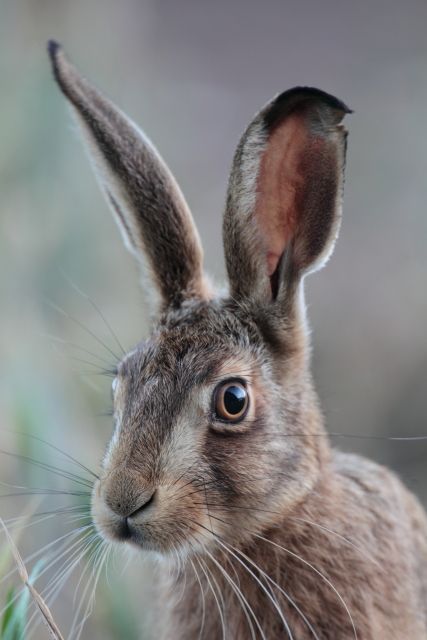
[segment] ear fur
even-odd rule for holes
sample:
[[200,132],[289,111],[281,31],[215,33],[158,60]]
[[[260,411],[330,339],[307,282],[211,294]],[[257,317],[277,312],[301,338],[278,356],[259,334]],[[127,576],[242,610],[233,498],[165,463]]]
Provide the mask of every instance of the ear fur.
[[230,177],[223,229],[224,247],[232,297],[238,298],[254,298],[259,301],[286,300],[304,275],[321,267],[331,254],[340,226],[346,143],[346,132],[340,122],[350,110],[338,99],[317,89],[298,87],[281,94],[270,102],[257,114],[244,133],[236,150]]
[[186,298],[203,298],[208,295],[202,267],[203,255],[197,231],[194,225],[190,211],[176,182],[166,165],[145,135],[119,110],[87,82],[68,61],[60,45],[50,40],[48,47],[54,74],[59,86],[71,105],[81,129],[99,180],[121,229],[128,249],[140,260],[147,259],[153,278],[161,297],[163,307],[178,306]]

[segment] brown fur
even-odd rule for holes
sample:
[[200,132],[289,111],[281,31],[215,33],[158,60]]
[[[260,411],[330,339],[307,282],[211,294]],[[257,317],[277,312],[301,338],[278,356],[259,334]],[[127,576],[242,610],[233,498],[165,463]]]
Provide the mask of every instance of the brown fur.
[[[322,266],[331,253],[339,230],[346,136],[340,122],[348,109],[338,100],[316,89],[298,88],[279,95],[257,115],[244,134],[235,154],[224,219],[224,245],[231,295],[213,298],[207,287],[197,235],[181,195],[158,154],[115,107],[80,78],[56,44],[49,45],[58,84],[73,105],[114,210],[134,254],[147,256],[163,303],[150,337],[119,362],[114,390],[115,430],[93,496],[93,517],[101,535],[159,556],[159,628],[154,637],[178,640],[316,639],[321,640],[425,639],[427,634],[427,517],[417,501],[390,471],[362,458],[338,452],[330,447],[311,378],[303,292],[304,275]],[[237,378],[245,383],[249,397],[249,411],[240,423],[225,423],[214,412],[215,389],[220,382]],[[169,578],[169,565],[176,567],[176,577]]]

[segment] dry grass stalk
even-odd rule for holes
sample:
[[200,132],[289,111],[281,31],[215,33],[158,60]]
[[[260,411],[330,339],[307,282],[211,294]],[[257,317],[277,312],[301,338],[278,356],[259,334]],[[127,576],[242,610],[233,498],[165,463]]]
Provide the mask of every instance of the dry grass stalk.
[[0,516],[0,524],[3,528],[7,539],[9,543],[11,551],[16,563],[22,581],[28,589],[42,617],[43,621],[46,625],[49,631],[50,636],[55,640],[64,640],[64,639],[47,605],[41,596],[30,582],[28,573],[21,555],[2,518]]

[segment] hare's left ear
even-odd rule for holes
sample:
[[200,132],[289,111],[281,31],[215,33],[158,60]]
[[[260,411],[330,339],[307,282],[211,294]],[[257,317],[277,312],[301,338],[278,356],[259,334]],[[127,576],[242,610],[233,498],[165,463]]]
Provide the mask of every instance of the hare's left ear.
[[280,95],[261,110],[244,133],[236,152],[231,173],[223,229],[225,254],[232,296],[238,299],[254,299],[258,302],[288,303],[297,285],[305,274],[322,266],[331,253],[339,230],[346,142],[346,132],[340,122],[350,110],[339,100],[317,89],[295,88]]
[[177,306],[187,298],[206,298],[207,290],[202,267],[203,256],[199,238],[188,207],[180,190],[172,175],[157,152],[141,131],[118,109],[87,82],[67,60],[61,46],[51,40],[48,46],[55,77],[62,91],[69,101],[79,123],[99,180],[121,229],[127,246],[138,259],[148,263],[152,277],[161,297],[162,307]]

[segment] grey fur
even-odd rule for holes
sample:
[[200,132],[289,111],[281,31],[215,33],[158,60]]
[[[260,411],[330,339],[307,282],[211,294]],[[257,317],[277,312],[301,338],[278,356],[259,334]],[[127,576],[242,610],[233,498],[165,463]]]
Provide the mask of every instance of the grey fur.
[[[179,562],[177,578],[168,580],[169,569],[159,567],[158,632],[164,640],[233,640],[293,638],[327,640],[424,640],[427,636],[427,517],[419,503],[390,471],[365,459],[335,451],[329,443],[310,374],[309,346],[302,292],[304,276],[324,263],[331,253],[339,229],[346,135],[339,123],[348,108],[334,98],[316,89],[298,88],[276,98],[256,116],[241,140],[233,163],[224,222],[224,241],[231,295],[211,299],[206,293],[197,238],[186,208],[165,167],[123,116],[78,76],[55,44],[50,46],[56,77],[91,137],[92,152],[99,156],[107,191],[114,194],[113,205],[138,255],[145,250],[161,291],[164,307],[149,336],[120,362],[114,392],[115,428],[93,496],[92,511],[100,535],[156,554],[169,564]],[[250,397],[249,414],[238,424],[224,423],[215,413],[215,388],[230,377],[244,380]],[[271,182],[269,166],[280,180]]]

